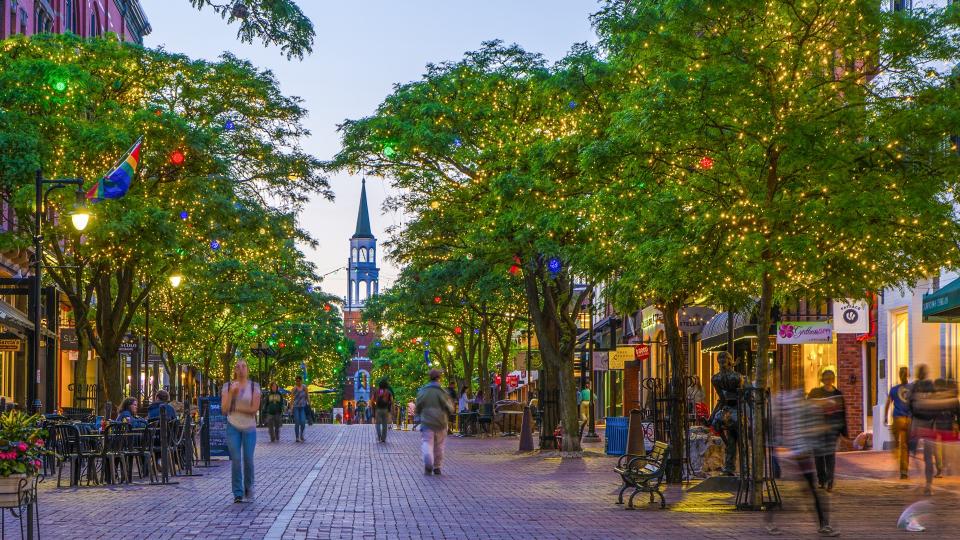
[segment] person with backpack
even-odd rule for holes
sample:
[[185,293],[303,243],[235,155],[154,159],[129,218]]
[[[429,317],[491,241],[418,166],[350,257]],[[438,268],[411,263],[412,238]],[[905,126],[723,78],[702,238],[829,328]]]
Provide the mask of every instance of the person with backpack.
[[293,396],[289,408],[293,415],[295,426],[295,438],[296,442],[304,442],[304,433],[307,420],[307,410],[309,403],[307,389],[303,382],[303,378],[297,375],[295,385],[293,391]]
[[280,430],[282,423],[282,416],[284,409],[284,399],[276,382],[270,384],[270,391],[265,394],[266,405],[264,411],[267,417],[267,422],[270,438],[270,442],[276,442],[280,440]]
[[430,382],[419,391],[416,401],[415,411],[420,417],[420,427],[422,438],[422,452],[425,475],[440,475],[444,452],[444,445],[447,433],[449,415],[453,414],[455,408],[452,401],[439,383],[441,372],[436,369],[431,369],[429,373]]
[[388,431],[388,426],[390,422],[390,416],[393,405],[394,397],[392,392],[386,379],[381,379],[377,389],[371,398],[371,405],[374,410],[378,442],[385,443]]
[[231,462],[231,484],[235,503],[254,500],[254,466],[253,461],[257,435],[256,414],[260,408],[261,394],[259,386],[249,379],[248,366],[244,360],[237,360],[233,372],[233,380],[224,384],[221,391],[221,405],[227,416],[226,440]]

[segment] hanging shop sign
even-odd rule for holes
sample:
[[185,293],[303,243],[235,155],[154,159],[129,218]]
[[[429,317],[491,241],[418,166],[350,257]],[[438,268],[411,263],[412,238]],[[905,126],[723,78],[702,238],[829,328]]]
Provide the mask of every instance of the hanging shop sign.
[[77,335],[75,328],[60,328],[60,349],[63,351],[76,351],[79,349]]
[[681,332],[688,334],[697,334],[701,333],[704,326],[717,312],[710,308],[698,306],[692,306],[681,309],[678,315],[678,326]]
[[650,359],[651,355],[651,348],[649,344],[640,344],[633,346],[634,350],[634,359],[638,361],[645,361]]
[[609,353],[606,351],[594,351],[593,354],[593,371],[607,371],[609,368]]
[[842,300],[833,300],[833,330],[838,334],[863,334],[869,332],[869,306],[867,302],[862,300],[844,299]]
[[830,321],[786,321],[779,324],[777,331],[777,345],[794,344],[821,343],[832,343],[833,339],[833,328]]
[[12,333],[0,333],[0,351],[7,352],[17,352],[21,350],[22,344],[20,337]]
[[634,346],[630,345],[625,346],[618,346],[616,350],[609,352],[609,370],[623,370],[626,362],[634,360],[635,355],[634,350]]

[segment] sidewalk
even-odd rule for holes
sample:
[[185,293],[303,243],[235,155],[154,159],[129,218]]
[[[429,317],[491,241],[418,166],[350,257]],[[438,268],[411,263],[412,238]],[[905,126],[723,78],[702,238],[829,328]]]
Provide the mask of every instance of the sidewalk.
[[[733,511],[731,495],[686,493],[677,485],[667,491],[667,510],[641,502],[637,511],[627,511],[614,504],[619,481],[612,469],[616,459],[599,455],[602,445],[590,446],[587,458],[568,460],[516,453],[518,438],[449,438],[443,476],[424,476],[419,455],[419,433],[391,431],[385,445],[376,444],[373,426],[316,425],[307,428],[307,444],[293,443],[291,426],[285,426],[284,442],[269,444],[266,432],[261,431],[256,454],[257,498],[254,503],[234,504],[229,489],[229,463],[225,461],[210,469],[197,469],[204,477],[176,478],[178,485],[101,488],[55,488],[55,479],[45,481],[40,493],[42,538],[241,538],[380,539],[390,538],[549,539],[722,538],[767,537],[761,513]],[[884,454],[845,454],[838,461],[838,485],[831,497],[835,524],[845,538],[901,538],[909,534],[896,530],[896,520],[903,508],[919,497],[920,474],[905,483],[883,474]],[[805,499],[799,498],[797,482],[780,482],[787,509],[776,518],[788,539],[815,537],[814,517]],[[927,538],[935,538],[960,529],[959,480],[939,482],[933,499],[944,517],[928,524]]]

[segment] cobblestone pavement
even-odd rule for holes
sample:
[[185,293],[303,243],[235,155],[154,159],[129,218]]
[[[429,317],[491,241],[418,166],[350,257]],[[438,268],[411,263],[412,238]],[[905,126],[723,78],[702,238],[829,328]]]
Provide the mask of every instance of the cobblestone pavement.
[[[176,478],[178,485],[57,488],[55,477],[43,483],[40,496],[42,538],[125,538],[338,539],[435,538],[504,539],[763,538],[767,536],[762,513],[732,511],[729,493],[690,493],[679,486],[668,488],[666,511],[653,504],[630,512],[614,504],[618,480],[611,471],[615,459],[600,455],[600,446],[591,447],[586,458],[570,460],[516,453],[517,438],[449,438],[443,476],[424,476],[419,456],[419,433],[391,431],[387,444],[376,444],[373,426],[308,426],[306,444],[293,443],[291,426],[285,426],[284,441],[272,444],[262,429],[256,453],[257,493],[255,502],[234,505],[229,488],[229,462],[223,461],[211,468],[196,470],[204,476]],[[841,455],[838,464],[838,487],[830,497],[833,522],[845,538],[901,538],[908,534],[895,529],[902,508],[922,498],[918,468],[906,482],[894,479],[891,459],[884,453]],[[938,515],[928,519],[926,538],[952,537],[960,527],[960,481],[938,480],[932,500]],[[776,516],[786,538],[816,537],[812,508],[794,481],[781,481],[786,508]],[[17,527],[7,515],[7,526]]]

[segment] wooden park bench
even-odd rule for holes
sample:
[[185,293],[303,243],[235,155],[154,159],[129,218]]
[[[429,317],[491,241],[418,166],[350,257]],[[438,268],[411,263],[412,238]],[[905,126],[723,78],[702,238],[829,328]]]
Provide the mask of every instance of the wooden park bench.
[[617,504],[623,504],[623,495],[627,489],[634,488],[633,492],[629,498],[627,509],[634,509],[633,501],[635,496],[641,492],[650,494],[650,503],[654,502],[654,494],[660,497],[661,508],[665,508],[665,498],[660,490],[664,479],[665,469],[665,463],[668,454],[669,446],[666,442],[656,441],[649,454],[643,456],[633,455],[626,455],[622,456],[614,470],[620,475],[623,483],[619,493]]

